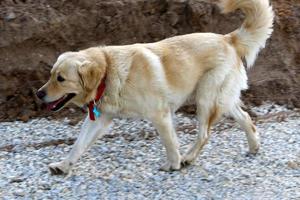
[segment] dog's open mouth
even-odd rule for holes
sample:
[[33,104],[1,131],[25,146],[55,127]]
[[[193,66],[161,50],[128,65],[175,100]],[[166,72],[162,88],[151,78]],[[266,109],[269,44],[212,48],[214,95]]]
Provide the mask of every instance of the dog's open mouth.
[[53,111],[57,111],[59,110],[69,101],[77,94],[74,93],[71,93],[67,94],[55,101],[54,101],[47,103],[47,109]]

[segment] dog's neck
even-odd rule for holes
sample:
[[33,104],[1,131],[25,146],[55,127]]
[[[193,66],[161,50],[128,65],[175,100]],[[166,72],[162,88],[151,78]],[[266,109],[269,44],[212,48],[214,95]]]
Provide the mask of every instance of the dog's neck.
[[98,102],[101,98],[102,97],[105,90],[106,85],[105,80],[106,82],[106,76],[103,78],[102,78],[101,82],[98,87],[97,90],[95,98],[89,102],[88,106],[89,112],[89,116],[90,120],[94,121],[96,118],[100,117],[100,113],[101,114],[97,107],[97,104]]
[[122,104],[120,101],[121,99],[120,95],[124,86],[126,83],[130,69],[131,64],[131,60],[124,62],[123,57],[131,57],[133,52],[127,50],[128,49],[117,46],[108,46],[106,47],[100,47],[99,49],[105,57],[105,62],[107,63],[106,72],[106,85],[105,92],[103,96],[99,102],[99,106],[101,111],[113,114],[118,112]]

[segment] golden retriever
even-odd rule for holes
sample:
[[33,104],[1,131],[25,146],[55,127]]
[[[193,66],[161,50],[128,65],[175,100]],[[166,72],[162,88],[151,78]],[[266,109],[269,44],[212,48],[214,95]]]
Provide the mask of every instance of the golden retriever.
[[[158,42],[120,46],[104,46],[94,47],[77,52],[66,52],[59,56],[51,71],[50,80],[37,92],[37,96],[48,104],[49,110],[58,111],[70,102],[79,106],[90,105],[92,106],[84,122],[79,136],[72,150],[67,157],[60,162],[49,164],[50,171],[54,174],[68,173],[72,166],[97,138],[106,132],[114,117],[126,117],[143,118],[151,121],[158,131],[167,155],[167,162],[162,166],[162,170],[178,170],[182,167],[183,163],[188,164],[195,160],[200,151],[207,142],[209,137],[212,124],[225,114],[230,115],[237,121],[246,133],[250,151],[255,154],[260,147],[259,135],[249,115],[241,109],[240,92],[247,89],[247,75],[242,61],[244,58],[248,69],[252,66],[260,49],[264,47],[273,30],[273,22],[274,14],[268,0],[221,0],[217,3],[225,13],[240,9],[245,13],[245,19],[240,28],[226,35],[210,33],[196,33],[172,37]],[[176,133],[172,121],[172,116],[179,107],[187,103],[194,103],[197,107],[197,116],[199,120],[199,133],[195,142],[185,155],[180,156]],[[105,92],[99,96],[99,84]],[[98,118],[99,112],[103,113]]]

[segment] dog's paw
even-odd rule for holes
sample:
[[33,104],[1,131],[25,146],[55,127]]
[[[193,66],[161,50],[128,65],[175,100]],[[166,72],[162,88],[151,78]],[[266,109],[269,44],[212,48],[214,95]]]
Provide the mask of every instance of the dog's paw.
[[181,162],[181,167],[186,167],[190,165],[190,163],[191,165],[193,161],[183,160]]
[[183,156],[181,163],[182,167],[185,167],[191,164],[195,161],[195,156],[191,154],[187,154]]
[[256,155],[258,152],[260,148],[260,143],[258,140],[256,143],[251,145],[249,149],[249,154]]
[[260,148],[260,137],[258,132],[255,132],[248,140],[249,150],[249,154],[253,154],[253,155],[257,154]]
[[59,162],[57,162],[49,164],[48,166],[51,173],[51,175],[64,175],[68,174],[71,168],[71,167],[70,163],[63,161]]
[[255,148],[250,148],[249,150],[249,154],[256,155],[258,153],[260,146],[259,145]]
[[173,171],[177,171],[181,169],[181,165],[179,161],[179,163],[175,163],[167,162],[160,167],[160,171],[164,171],[168,172]]

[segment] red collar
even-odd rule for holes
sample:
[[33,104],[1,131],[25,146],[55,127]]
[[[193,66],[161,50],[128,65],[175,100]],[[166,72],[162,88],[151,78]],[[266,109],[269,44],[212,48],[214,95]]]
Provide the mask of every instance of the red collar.
[[89,116],[90,120],[94,121],[95,119],[95,115],[93,111],[95,104],[95,103],[99,101],[103,94],[106,86],[105,83],[105,81],[106,77],[104,77],[101,82],[97,89],[97,91],[95,99],[89,102],[88,109],[89,107]]

